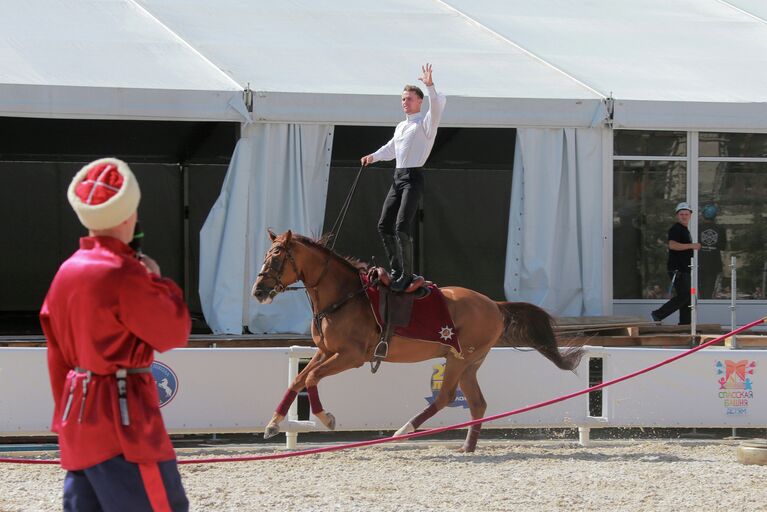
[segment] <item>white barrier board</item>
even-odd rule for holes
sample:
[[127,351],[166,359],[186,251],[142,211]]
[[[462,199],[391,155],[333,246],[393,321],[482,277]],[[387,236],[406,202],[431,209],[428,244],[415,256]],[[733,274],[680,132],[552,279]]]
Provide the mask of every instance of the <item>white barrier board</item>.
[[[591,426],[738,427],[767,426],[767,351],[704,350],[667,366],[604,390],[603,419],[588,417],[588,394],[546,407],[486,424],[486,428]],[[154,371],[166,424],[172,433],[262,432],[287,387],[290,352],[307,359],[314,351],[308,347],[287,348],[261,348],[179,349],[158,355]],[[322,404],[337,417],[337,430],[395,430],[427,406],[441,384],[444,359],[413,364],[383,364],[376,375],[370,374],[369,365],[324,379],[318,386]],[[634,348],[608,349],[589,346],[577,374],[560,370],[536,352],[525,352],[507,348],[493,348],[479,372],[479,381],[488,405],[486,417],[565,395],[588,387],[588,357],[603,357],[605,381],[658,362],[681,352],[676,350]],[[44,348],[0,348],[0,435],[49,435],[52,406]],[[469,411],[460,395],[456,401],[427,422],[424,427],[444,426],[469,420]]]
[[[642,375],[606,388],[605,414],[609,420],[609,426],[708,427],[767,427],[767,350],[734,350],[714,348],[706,349]],[[628,349],[604,348],[588,350],[590,357],[604,354],[604,382],[653,365],[683,352],[677,349]]]

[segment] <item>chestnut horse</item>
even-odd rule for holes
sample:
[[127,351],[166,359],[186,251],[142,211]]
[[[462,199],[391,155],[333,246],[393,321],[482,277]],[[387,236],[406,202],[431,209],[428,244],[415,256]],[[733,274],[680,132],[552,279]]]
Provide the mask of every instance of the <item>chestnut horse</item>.
[[[270,303],[274,296],[299,280],[305,284],[314,316],[311,329],[312,338],[319,350],[291,384],[265,430],[264,437],[269,438],[280,432],[279,425],[299,391],[307,389],[312,413],[331,431],[335,426],[335,417],[323,409],[316,387],[321,379],[360,366],[372,359],[381,333],[358,275],[366,266],[359,262],[339,256],[322,243],[288,231],[278,236],[269,231],[272,243],[251,292],[260,303]],[[410,363],[436,358],[447,358],[441,391],[432,404],[397,431],[394,436],[403,435],[414,431],[433,415],[453,401],[459,384],[468,404],[472,419],[482,418],[486,410],[486,403],[477,380],[477,372],[491,348],[498,343],[532,346],[562,370],[575,370],[582,356],[580,348],[569,348],[560,354],[552,327],[552,319],[545,311],[535,305],[519,302],[496,302],[480,293],[461,287],[441,288],[462,346],[462,357],[457,357],[446,345],[393,336],[385,362]],[[480,433],[481,423],[470,427],[461,451],[473,453]]]

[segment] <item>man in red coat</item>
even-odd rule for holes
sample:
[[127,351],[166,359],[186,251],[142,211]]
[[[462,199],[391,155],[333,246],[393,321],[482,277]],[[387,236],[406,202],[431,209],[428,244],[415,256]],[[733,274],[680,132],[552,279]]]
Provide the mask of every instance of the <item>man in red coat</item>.
[[80,239],[80,249],[61,265],[50,287],[40,313],[41,324],[47,340],[49,374],[55,404],[52,429],[59,437],[62,467],[67,470],[64,486],[64,510],[188,510],[188,504],[176,464],[175,454],[159,409],[159,400],[151,369],[155,350],[161,352],[186,345],[191,325],[189,313],[181,291],[171,280],[161,277],[157,263],[146,255],[139,255],[127,245],[133,237],[140,197],[139,184],[127,164],[114,158],[105,158],[88,164],[77,173],[68,189],[68,200],[90,235]]

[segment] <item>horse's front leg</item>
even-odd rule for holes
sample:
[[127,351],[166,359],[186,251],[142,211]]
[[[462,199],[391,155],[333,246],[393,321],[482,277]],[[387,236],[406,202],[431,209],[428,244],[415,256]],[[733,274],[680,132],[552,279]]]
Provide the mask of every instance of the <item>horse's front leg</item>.
[[442,409],[455,399],[459,379],[463,372],[466,366],[464,361],[450,356],[446,365],[443,382],[440,391],[434,401],[425,409],[395,432],[394,437],[397,437],[414,432],[426,421]]
[[324,410],[319,397],[317,386],[319,382],[322,378],[336,374],[349,369],[358,367],[363,365],[365,361],[364,354],[355,351],[335,353],[317,367],[308,373],[306,380],[306,388],[309,396],[311,412],[330,430],[334,430],[336,422],[335,417],[330,413]]
[[280,424],[288,414],[289,409],[299,392],[304,388],[307,375],[311,371],[324,361],[326,355],[322,350],[318,350],[306,366],[296,377],[288,388],[282,400],[276,409],[270,421],[267,425],[264,432],[264,439],[268,439],[277,435],[280,431]]

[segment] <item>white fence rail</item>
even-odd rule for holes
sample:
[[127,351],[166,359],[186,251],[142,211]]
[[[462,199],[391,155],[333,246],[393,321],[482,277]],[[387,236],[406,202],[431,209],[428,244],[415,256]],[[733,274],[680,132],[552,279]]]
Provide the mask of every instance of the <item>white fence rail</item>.
[[[591,428],[632,426],[653,427],[767,427],[767,350],[707,349],[638,377],[603,389],[601,417],[590,417],[588,394],[553,405],[486,424],[484,428],[569,427]],[[173,376],[158,389],[161,397],[176,393],[162,409],[166,425],[172,433],[262,432],[287,386],[291,361],[295,371],[299,359],[309,359],[316,349],[308,347],[266,348],[181,349],[158,355],[157,360],[172,370]],[[604,382],[677,355],[681,350],[661,349],[588,347],[577,374],[561,371],[537,353],[505,348],[493,349],[478,374],[488,405],[487,415],[505,412],[589,387],[589,359],[601,357]],[[414,364],[384,364],[376,375],[371,374],[367,365],[320,381],[319,391],[324,407],[336,416],[338,431],[369,430],[395,430],[424,408],[440,386],[443,359]],[[26,436],[49,435],[52,406],[44,348],[0,348],[0,436]],[[471,419],[460,397],[453,404],[428,421],[424,427],[446,426]],[[325,429],[310,422],[293,421],[283,425],[293,432]],[[289,446],[296,442],[294,435],[288,437]]]

